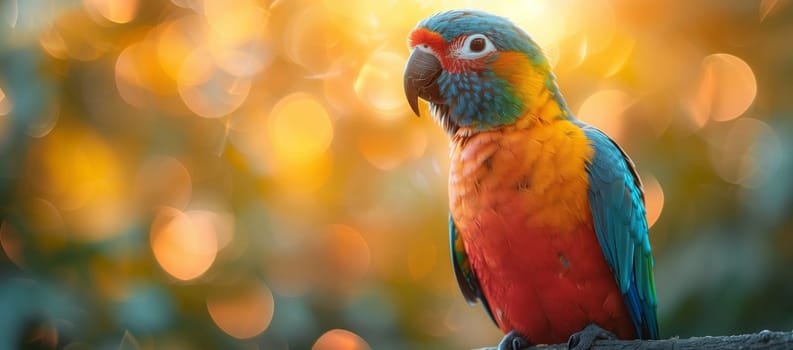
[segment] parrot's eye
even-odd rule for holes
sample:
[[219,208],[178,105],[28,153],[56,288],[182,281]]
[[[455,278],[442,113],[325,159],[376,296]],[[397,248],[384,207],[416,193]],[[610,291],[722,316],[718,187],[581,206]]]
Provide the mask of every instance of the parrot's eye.
[[458,56],[462,58],[471,59],[482,57],[495,50],[495,47],[488,37],[482,34],[474,34],[467,37],[458,51]]
[[472,52],[481,52],[485,47],[485,42],[483,38],[476,38],[470,41],[469,47]]

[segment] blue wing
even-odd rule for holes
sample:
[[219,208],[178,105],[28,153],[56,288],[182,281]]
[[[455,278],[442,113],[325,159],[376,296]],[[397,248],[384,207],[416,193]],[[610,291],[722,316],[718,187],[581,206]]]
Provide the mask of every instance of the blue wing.
[[476,303],[478,298],[482,303],[484,308],[487,312],[493,322],[498,325],[492,313],[489,305],[480,288],[479,282],[469,261],[465,250],[463,242],[456,228],[450,213],[449,218],[449,233],[452,263],[458,285],[466,301],[472,305]]
[[653,259],[648,234],[648,228],[645,215],[644,197],[640,180],[632,162],[617,144],[599,130],[591,126],[579,123],[590,142],[595,154],[587,168],[590,186],[588,194],[596,233],[606,259],[617,281],[639,337],[645,339],[659,339],[656,310],[657,302],[653,274]]

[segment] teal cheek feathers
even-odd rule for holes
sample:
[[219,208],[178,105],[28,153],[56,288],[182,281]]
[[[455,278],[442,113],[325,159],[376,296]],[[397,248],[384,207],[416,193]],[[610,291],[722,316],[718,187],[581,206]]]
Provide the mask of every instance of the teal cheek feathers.
[[449,73],[445,71],[441,74],[437,81],[441,94],[446,96],[446,103],[449,107],[449,117],[453,123],[460,127],[472,127],[478,130],[485,130],[515,122],[522,114],[525,106],[514,93],[509,83],[495,75],[492,70],[487,69],[480,71],[466,71],[458,73]]

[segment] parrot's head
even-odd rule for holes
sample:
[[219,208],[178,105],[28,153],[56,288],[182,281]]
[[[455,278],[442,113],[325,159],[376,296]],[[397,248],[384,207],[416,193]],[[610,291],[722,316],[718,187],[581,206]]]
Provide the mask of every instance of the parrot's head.
[[411,51],[404,74],[405,93],[412,110],[418,115],[418,97],[428,101],[433,115],[441,126],[452,136],[462,127],[469,133],[493,129],[514,123],[549,97],[555,101],[562,112],[566,111],[548,62],[537,43],[523,30],[506,18],[475,10],[453,10],[436,14],[419,22],[408,38],[408,44]]

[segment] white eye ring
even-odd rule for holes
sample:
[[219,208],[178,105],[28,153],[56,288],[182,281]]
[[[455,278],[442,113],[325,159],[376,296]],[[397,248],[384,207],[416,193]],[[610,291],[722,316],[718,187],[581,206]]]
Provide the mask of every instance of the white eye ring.
[[482,34],[474,34],[467,37],[457,52],[458,57],[468,59],[474,59],[482,57],[496,50],[495,46],[489,38]]
[[428,44],[419,44],[421,45],[416,45],[415,48],[421,51],[429,53],[433,53],[433,51]]

